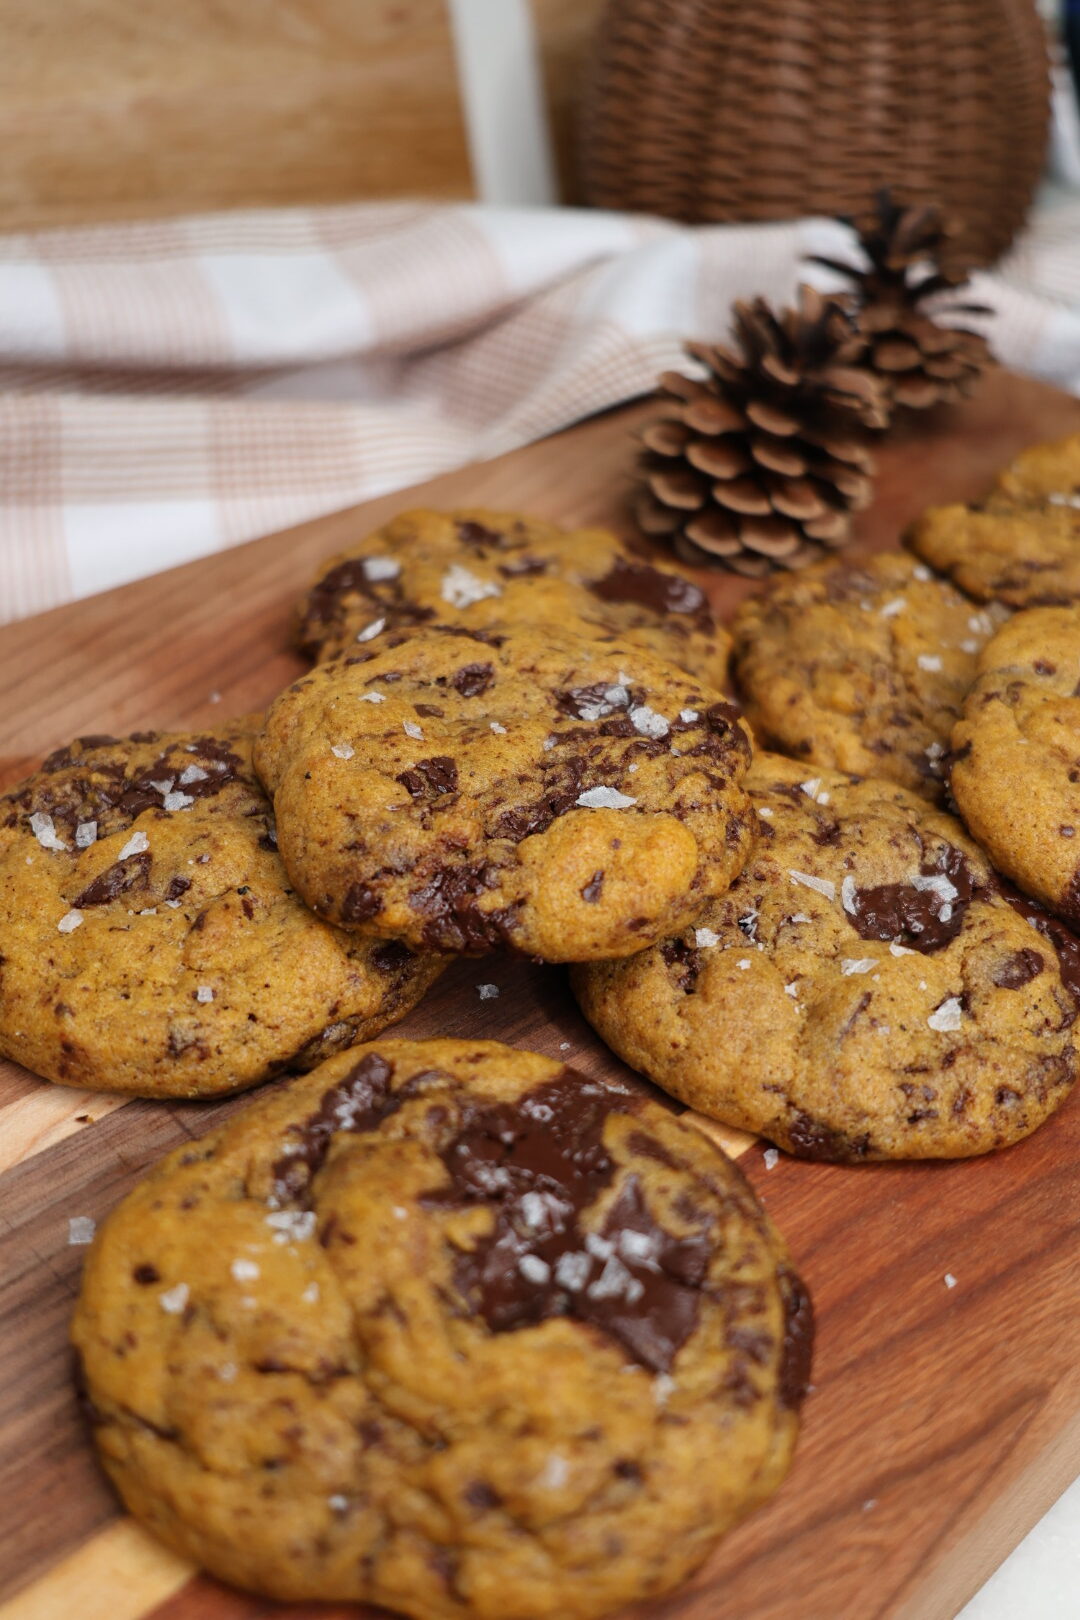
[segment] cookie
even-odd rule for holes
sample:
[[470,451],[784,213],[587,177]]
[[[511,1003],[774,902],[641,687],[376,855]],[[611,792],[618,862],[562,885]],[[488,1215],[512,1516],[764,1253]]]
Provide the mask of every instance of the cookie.
[[1070,607],[1038,608],[1019,613],[994,636],[981,655],[978,674],[952,737],[951,789],[957,806],[971,832],[1000,872],[1076,927],[1080,923],[1080,604]]
[[840,1160],[966,1157],[1004,1146],[1033,1131],[1065,1098],[1078,1072],[1072,1034],[1080,990],[1077,955],[1062,954],[1009,903],[985,857],[954,819],[892,783],[822,771],[804,780],[805,767],[774,755],[757,755],[747,782],[762,826],[756,854],[727,896],[703,909],[697,924],[627,962],[594,964],[574,970],[573,983],[586,1017],[621,1057],[691,1106],[728,1123],[762,1134],[800,1157]]
[[564,627],[579,620],[649,649],[718,688],[725,683],[730,638],[714,618],[702,588],[667,562],[634,553],[612,533],[599,529],[564,530],[541,520],[483,509],[447,512],[420,509],[402,513],[345,553],[328,560],[298,608],[298,641],[310,658],[321,660],[353,649],[380,631],[440,622],[479,628],[549,624]]
[[700,1132],[648,1099],[593,1082],[547,1059],[490,1042],[388,1040],[341,1056],[167,1158],[108,1219],[91,1249],[72,1331],[100,1457],[129,1510],[174,1549],[230,1583],[289,1601],[372,1602],[423,1620],[582,1620],[669,1590],[703,1559],[719,1536],[775,1489],[789,1464],[809,1368],[811,1306],[776,1234],[738,1169]]
[[1054,442],[1036,445],[1024,450],[996,479],[996,492],[1015,500],[1039,500],[1056,497],[1059,503],[1070,504],[1075,500],[1080,505],[1080,434],[1074,434]]
[[481,954],[503,946],[550,962],[628,955],[690,920],[710,896],[724,891],[747,857],[753,819],[740,783],[751,753],[748,733],[731,706],[683,672],[635,645],[607,637],[588,639],[545,627],[506,634],[437,627],[385,634],[351,657],[321,664],[274,701],[256,751],[256,766],[275,802],[281,851],[291,879],[312,910],[333,922],[425,949]]
[[52,754],[34,776],[0,800],[0,1053],[57,1083],[150,1096],[199,1096],[245,1089],[284,1067],[311,1067],[333,1052],[376,1034],[414,1006],[441,969],[443,958],[415,955],[396,942],[362,939],[327,926],[311,915],[294,894],[276,850],[272,814],[251,765],[251,720],[193,735],[139,733],[127,739],[87,736]]
[[859,562],[827,562],[775,580],[741,605],[733,625],[736,679],[756,735],[771,746],[818,766],[884,777],[929,797],[940,797],[943,758],[964,697],[974,677],[977,654],[1005,613],[1002,608],[979,609],[950,585],[903,552],[886,552]]

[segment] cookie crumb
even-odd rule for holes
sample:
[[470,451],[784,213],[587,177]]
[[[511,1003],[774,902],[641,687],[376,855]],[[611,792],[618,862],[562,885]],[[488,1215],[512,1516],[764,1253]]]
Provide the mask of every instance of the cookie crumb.
[[69,1218],[68,1227],[68,1246],[80,1246],[89,1244],[94,1238],[96,1227],[95,1219],[85,1216]]

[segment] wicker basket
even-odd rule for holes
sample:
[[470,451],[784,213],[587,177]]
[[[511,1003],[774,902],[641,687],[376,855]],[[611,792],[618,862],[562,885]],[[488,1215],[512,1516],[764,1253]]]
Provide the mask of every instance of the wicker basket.
[[967,222],[962,247],[978,262],[990,262],[1006,248],[1022,222],[1042,167],[1047,138],[1049,87],[1047,39],[1033,0],[609,0],[586,71],[581,128],[581,174],[584,199],[594,206],[652,212],[690,222],[781,219],[807,213],[850,214],[864,210],[878,186],[889,185],[899,200],[940,202]]

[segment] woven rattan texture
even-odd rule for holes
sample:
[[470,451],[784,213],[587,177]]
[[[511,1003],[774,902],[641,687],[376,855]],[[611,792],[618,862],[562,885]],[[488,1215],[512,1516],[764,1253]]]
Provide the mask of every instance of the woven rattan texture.
[[864,210],[878,187],[888,184],[902,201],[938,201],[966,220],[964,248],[977,262],[990,262],[1007,247],[1023,220],[1041,169],[1046,147],[1049,100],[1047,40],[1033,0],[635,0],[609,0],[585,71],[580,138],[581,181],[586,202],[598,206],[651,212],[686,221],[767,220],[812,213],[855,213]]

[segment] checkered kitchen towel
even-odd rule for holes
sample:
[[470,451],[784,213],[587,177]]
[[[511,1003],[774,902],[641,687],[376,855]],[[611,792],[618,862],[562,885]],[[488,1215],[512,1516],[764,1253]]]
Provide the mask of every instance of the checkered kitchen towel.
[[[655,220],[584,211],[396,204],[237,214],[0,238],[0,621],[20,617],[519,445],[648,388],[659,369],[679,363],[681,335],[722,337],[731,300],[760,293],[780,302],[791,298],[804,254],[842,248],[846,233],[833,222],[690,229]],[[1002,360],[1080,392],[1080,199],[1043,212],[1028,235],[995,275],[978,277],[977,296],[997,309],[993,339]]]

